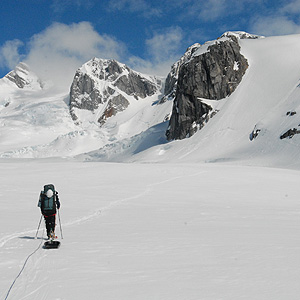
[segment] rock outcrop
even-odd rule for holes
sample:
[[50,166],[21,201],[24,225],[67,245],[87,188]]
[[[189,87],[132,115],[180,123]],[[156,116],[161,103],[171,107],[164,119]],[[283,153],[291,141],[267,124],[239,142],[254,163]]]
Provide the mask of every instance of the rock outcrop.
[[70,91],[70,110],[73,120],[79,122],[78,113],[81,110],[86,110],[94,112],[99,116],[98,121],[100,125],[104,123],[106,119],[126,109],[130,104],[130,100],[138,100],[156,94],[161,88],[161,81],[157,78],[141,74],[130,69],[129,67],[114,60],[108,60],[95,58],[85,64],[76,72]]
[[295,135],[298,134],[300,134],[300,130],[296,128],[292,128],[288,130],[285,133],[280,136],[280,139],[291,138]]
[[178,79],[179,70],[182,64],[183,64],[190,59],[193,53],[201,46],[199,43],[195,43],[195,44],[188,48],[183,56],[176,62],[172,65],[171,70],[168,75],[165,82],[164,95],[164,97],[160,100],[161,104],[169,99],[173,101],[176,94],[177,83]]
[[179,64],[178,78],[176,86],[176,92],[173,107],[172,114],[166,135],[168,140],[179,139],[183,139],[192,135],[207,122],[212,109],[209,105],[203,102],[201,98],[213,100],[219,100],[228,96],[234,92],[240,82],[248,67],[247,59],[240,53],[239,38],[256,38],[252,35],[248,36],[237,33],[226,33],[218,40],[194,47],[187,56],[189,59],[183,59],[183,63]]

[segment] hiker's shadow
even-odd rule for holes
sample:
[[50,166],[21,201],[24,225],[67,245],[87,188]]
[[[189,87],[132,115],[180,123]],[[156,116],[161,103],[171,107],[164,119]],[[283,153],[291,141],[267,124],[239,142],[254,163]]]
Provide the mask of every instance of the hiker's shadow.
[[22,239],[35,240],[35,239],[42,240],[40,239],[45,240],[47,239],[43,237],[39,237],[25,236],[21,236],[18,238]]

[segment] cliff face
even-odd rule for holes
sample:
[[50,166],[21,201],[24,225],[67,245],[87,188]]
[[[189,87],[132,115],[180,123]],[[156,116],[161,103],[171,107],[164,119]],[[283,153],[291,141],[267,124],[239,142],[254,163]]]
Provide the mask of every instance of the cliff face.
[[138,100],[155,94],[161,87],[161,82],[154,77],[143,75],[130,69],[125,65],[113,60],[107,60],[95,58],[85,64],[76,72],[70,91],[70,110],[73,121],[80,122],[78,115],[80,111],[85,110],[96,112],[99,117],[97,121],[100,125],[104,123],[106,119],[126,109],[130,104],[130,99]]
[[181,139],[191,136],[200,128],[201,128],[208,119],[212,110],[210,106],[201,101],[201,98],[213,100],[220,100],[230,95],[236,89],[248,67],[248,63],[245,57],[240,53],[239,38],[235,35],[226,34],[216,41],[207,45],[199,46],[198,49],[194,49],[189,59],[181,64],[179,68],[175,96],[172,113],[168,129],[166,133],[168,140]]
[[178,79],[178,76],[181,65],[190,60],[194,52],[201,46],[199,43],[195,43],[195,44],[188,48],[183,56],[176,62],[172,65],[171,70],[168,75],[165,82],[164,96],[162,100],[162,101],[166,101],[169,98],[173,98],[175,97]]

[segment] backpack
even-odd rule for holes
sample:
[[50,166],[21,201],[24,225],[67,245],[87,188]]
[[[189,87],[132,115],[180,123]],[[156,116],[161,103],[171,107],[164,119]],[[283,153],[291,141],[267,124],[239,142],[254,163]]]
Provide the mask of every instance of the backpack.
[[[42,191],[42,195],[41,208],[43,212],[48,213],[46,212],[51,212],[55,213],[56,212],[55,195],[56,195],[55,188],[53,184],[49,184],[44,186],[44,191]],[[53,192],[53,196],[50,198],[49,199],[46,195],[46,193],[50,188]]]

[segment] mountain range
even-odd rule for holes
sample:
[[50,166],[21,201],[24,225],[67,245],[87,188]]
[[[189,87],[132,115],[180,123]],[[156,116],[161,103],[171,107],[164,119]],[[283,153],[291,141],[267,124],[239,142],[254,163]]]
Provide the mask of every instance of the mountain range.
[[299,116],[300,82],[300,35],[270,37],[263,37],[242,32],[227,32],[219,38],[201,45],[197,43],[188,48],[181,58],[171,66],[170,72],[166,78],[142,74],[115,60],[94,58],[87,62],[76,71],[69,91],[57,93],[30,70],[30,66],[22,63],[0,80],[0,138],[1,142],[0,155],[1,159],[22,158],[44,158],[55,157],[89,161],[148,162],[224,162],[295,168],[299,168],[300,124]]

